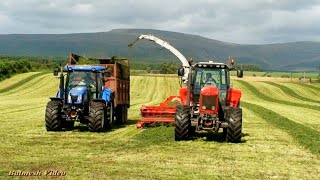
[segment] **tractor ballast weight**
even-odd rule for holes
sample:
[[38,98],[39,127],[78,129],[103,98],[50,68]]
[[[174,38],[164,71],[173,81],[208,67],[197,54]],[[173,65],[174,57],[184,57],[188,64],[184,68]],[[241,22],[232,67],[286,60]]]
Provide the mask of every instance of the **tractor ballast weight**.
[[[126,59],[107,58],[95,59],[97,63],[90,65],[80,65],[79,61],[82,57],[71,53],[69,62],[65,67],[60,69],[60,87],[56,97],[52,98],[47,105],[45,119],[47,131],[59,131],[63,128],[73,129],[75,120],[88,125],[90,131],[100,132],[112,127],[116,121],[119,123],[125,123],[127,119],[127,113],[130,103],[129,88],[130,82],[128,60]],[[54,74],[56,77],[59,73],[59,70],[55,69]]]

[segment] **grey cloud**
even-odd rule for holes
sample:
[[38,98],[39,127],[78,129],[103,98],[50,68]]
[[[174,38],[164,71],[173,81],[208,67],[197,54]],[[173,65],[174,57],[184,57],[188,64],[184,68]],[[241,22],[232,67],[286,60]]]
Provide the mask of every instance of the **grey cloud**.
[[115,1],[107,0],[95,1],[83,0],[79,1],[63,0],[50,1],[48,0],[26,0],[22,1],[14,0],[6,0],[0,2],[0,33],[66,33],[87,32],[108,31],[112,29],[125,28],[150,28],[196,34],[223,41],[248,44],[255,43],[272,43],[293,41],[314,40],[319,40],[320,18],[320,0],[305,1],[293,0],[259,0],[255,1],[249,0],[236,0],[232,1],[214,0],[179,0],[175,1],[167,0],[156,1],[138,0],[119,0]]

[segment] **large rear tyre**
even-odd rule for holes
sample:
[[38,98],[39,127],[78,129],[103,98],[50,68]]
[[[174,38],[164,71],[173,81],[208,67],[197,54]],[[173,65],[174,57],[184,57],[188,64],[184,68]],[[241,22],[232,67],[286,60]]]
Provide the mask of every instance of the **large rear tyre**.
[[242,130],[242,109],[240,108],[235,108],[231,107],[229,113],[230,113],[226,121],[228,124],[228,126],[226,134],[226,139],[228,142],[237,143],[241,142]]
[[94,132],[101,132],[105,130],[106,123],[105,112],[105,104],[102,102],[90,102],[89,114],[88,123],[89,131]]
[[191,125],[190,114],[190,109],[188,106],[184,106],[180,105],[176,107],[175,120],[175,141],[187,140],[189,138],[190,134]]
[[62,120],[61,115],[62,103],[59,101],[50,101],[47,103],[45,115],[45,120],[46,130],[49,131],[61,131],[62,128],[61,123]]

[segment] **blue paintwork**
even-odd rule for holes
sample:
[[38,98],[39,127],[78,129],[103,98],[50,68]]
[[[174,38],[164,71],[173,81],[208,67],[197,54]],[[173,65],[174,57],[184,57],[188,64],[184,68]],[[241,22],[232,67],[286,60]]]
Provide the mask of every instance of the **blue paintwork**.
[[[74,102],[74,104],[81,104],[87,100],[87,87],[85,86],[76,86],[69,91],[69,95],[68,96],[72,95],[75,96],[75,95],[78,96],[82,95],[83,98],[81,102]],[[103,99],[108,105],[112,100],[112,90],[109,88],[105,88],[101,91],[99,99]],[[59,98],[64,99],[62,98],[60,96],[60,89],[57,93],[56,97]],[[68,97],[67,103],[71,104],[73,102],[69,101],[69,99]]]
[[[73,88],[69,91],[69,96],[77,96],[77,97],[81,96],[82,98],[82,100],[81,101],[77,101],[73,103],[76,104],[81,104],[86,101],[87,95],[87,88],[84,84],[84,86],[79,86],[79,85]],[[68,103],[72,103],[71,99],[68,98]]]
[[87,87],[85,86],[79,86],[79,85],[75,87],[70,90],[69,93],[70,95],[75,96],[83,95],[87,90]]
[[104,66],[99,66],[83,65],[71,65],[63,67],[67,70],[69,69],[67,68],[72,68],[72,70],[77,71],[91,71],[93,68],[97,70],[98,71],[106,70],[106,67]]
[[110,103],[112,96],[112,92],[110,88],[107,88],[103,89],[103,90],[100,94],[100,98],[104,100],[105,100],[106,104]]
[[56,97],[59,98],[63,99],[63,97],[60,97],[60,90],[58,90]]

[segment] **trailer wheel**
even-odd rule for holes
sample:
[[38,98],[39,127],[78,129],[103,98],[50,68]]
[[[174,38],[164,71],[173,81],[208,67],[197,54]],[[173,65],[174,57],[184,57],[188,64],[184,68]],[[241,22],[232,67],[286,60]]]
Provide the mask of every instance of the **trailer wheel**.
[[127,123],[128,117],[128,108],[125,106],[123,106],[123,124]]
[[105,114],[105,104],[102,102],[91,102],[90,105],[89,111],[88,126],[90,131],[93,132],[102,132],[105,128],[106,121]]
[[175,141],[187,140],[188,137],[189,139],[191,125],[190,116],[190,108],[187,106],[182,106],[180,105],[176,107],[175,120]]
[[119,104],[115,110],[116,110],[116,123],[119,124],[123,124],[123,116],[124,118],[123,113],[123,106],[120,105]]
[[237,143],[241,142],[242,130],[242,109],[240,108],[231,108],[229,112],[230,113],[227,119],[226,120],[228,124],[226,135],[226,139],[228,142]]
[[114,107],[113,102],[109,102],[111,103],[108,105],[107,104],[106,111],[106,128],[111,129],[113,126],[115,122],[114,121]]
[[61,115],[62,103],[59,101],[50,101],[47,103],[45,115],[45,120],[46,130],[49,131],[59,131],[62,129],[61,122]]

